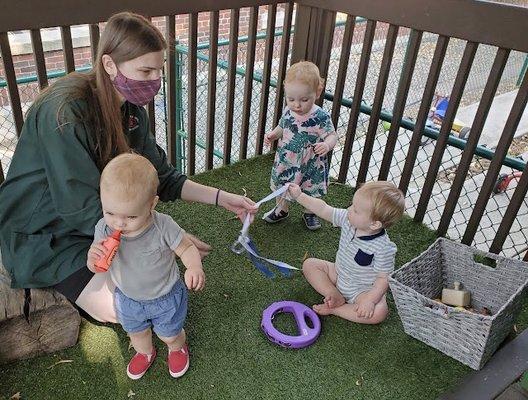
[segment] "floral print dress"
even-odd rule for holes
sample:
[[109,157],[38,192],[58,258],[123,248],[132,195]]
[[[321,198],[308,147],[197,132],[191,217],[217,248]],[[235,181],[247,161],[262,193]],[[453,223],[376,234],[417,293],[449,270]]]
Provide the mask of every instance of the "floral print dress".
[[318,156],[314,151],[314,145],[325,140],[329,134],[336,134],[329,114],[315,104],[310,111],[304,115],[299,115],[286,108],[278,125],[283,129],[283,135],[279,141],[271,174],[270,186],[272,190],[277,190],[285,184],[291,182],[298,184],[304,193],[313,197],[321,197],[327,193],[328,181],[328,168],[326,156]]

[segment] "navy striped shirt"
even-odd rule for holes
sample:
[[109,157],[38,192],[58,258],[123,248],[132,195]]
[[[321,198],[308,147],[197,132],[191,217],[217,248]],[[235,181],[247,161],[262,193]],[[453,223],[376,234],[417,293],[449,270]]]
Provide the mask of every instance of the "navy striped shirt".
[[363,292],[371,289],[379,273],[388,274],[393,272],[397,247],[389,238],[384,228],[374,235],[356,237],[356,229],[350,223],[347,217],[347,209],[334,208],[332,219],[333,226],[341,227],[339,247],[336,256],[337,288],[349,303],[353,303],[358,295]]

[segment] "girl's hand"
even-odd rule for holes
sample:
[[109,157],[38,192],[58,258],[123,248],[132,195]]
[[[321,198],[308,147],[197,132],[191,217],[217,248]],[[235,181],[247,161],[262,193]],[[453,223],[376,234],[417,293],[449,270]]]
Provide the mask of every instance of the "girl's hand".
[[218,204],[227,210],[235,213],[240,220],[244,222],[247,214],[250,214],[251,223],[253,220],[254,216],[258,210],[258,208],[252,200],[246,197],[239,195],[227,192],[221,191],[218,200]]
[[87,266],[90,271],[94,273],[96,273],[95,264],[101,257],[104,257],[105,253],[105,249],[103,245],[102,244],[104,240],[105,239],[102,239],[97,242],[94,242],[90,247],[88,251],[87,260]]
[[321,156],[325,155],[330,151],[330,147],[327,143],[323,142],[320,142],[314,145],[314,151],[317,155]]
[[273,131],[271,132],[269,132],[264,135],[264,142],[266,145],[266,146],[270,147],[272,142],[276,140],[277,139],[277,135],[274,134]]
[[191,290],[198,291],[202,290],[205,284],[205,274],[201,266],[191,267],[186,269],[184,276],[185,283],[188,289]]
[[302,192],[300,188],[297,184],[291,183],[289,183],[288,186],[288,193],[291,197],[294,201],[295,200],[299,197]]

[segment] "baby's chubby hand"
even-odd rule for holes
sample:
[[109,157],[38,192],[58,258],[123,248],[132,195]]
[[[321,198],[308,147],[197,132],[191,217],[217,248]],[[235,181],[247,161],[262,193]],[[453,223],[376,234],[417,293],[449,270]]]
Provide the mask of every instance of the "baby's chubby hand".
[[319,142],[314,145],[314,151],[317,155],[321,156],[325,155],[330,151],[330,147],[327,143],[323,142]]
[[264,135],[264,142],[268,147],[272,145],[270,144],[278,138],[278,137],[277,133],[276,135],[273,131],[271,132],[269,132]]
[[289,183],[288,186],[288,193],[294,201],[295,200],[302,194],[300,187],[297,184],[291,183]]
[[185,272],[184,278],[187,288],[191,290],[198,291],[203,289],[205,284],[205,274],[201,266],[196,266],[188,268]]
[[90,247],[88,251],[87,258],[87,266],[90,271],[94,273],[96,273],[95,264],[101,257],[104,257],[105,253],[105,248],[102,243],[103,243],[104,239],[102,239],[98,241],[93,243]]

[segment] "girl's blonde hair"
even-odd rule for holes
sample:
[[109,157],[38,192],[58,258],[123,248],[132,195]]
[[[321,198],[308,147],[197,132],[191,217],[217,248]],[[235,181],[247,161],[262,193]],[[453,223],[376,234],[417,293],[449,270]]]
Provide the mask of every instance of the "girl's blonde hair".
[[107,22],[99,40],[98,49],[93,68],[90,72],[85,74],[73,72],[62,78],[40,94],[35,103],[37,105],[51,97],[60,99],[57,116],[59,126],[75,121],[64,121],[63,108],[69,101],[84,99],[87,103],[89,115],[83,116],[93,130],[98,168],[102,170],[109,160],[121,153],[128,151],[129,147],[123,131],[123,123],[121,115],[121,103],[111,80],[103,66],[102,55],[108,54],[117,65],[136,58],[148,53],[162,51],[168,46],[160,31],[147,19],[140,15],[129,12],[122,12],[112,16]]
[[380,221],[385,229],[391,226],[401,218],[405,209],[405,199],[403,193],[392,183],[385,181],[372,181],[362,185],[356,193],[360,193],[368,197],[371,202],[371,219],[374,221]]
[[140,155],[132,153],[124,153],[110,160],[101,173],[100,186],[101,191],[111,192],[124,200],[129,200],[135,198],[139,198],[148,201],[156,196],[159,183],[157,171],[150,161],[144,157]]
[[290,66],[285,75],[284,84],[289,83],[295,82],[299,82],[307,85],[312,88],[315,93],[323,89],[325,80],[320,76],[320,72],[318,67],[314,63],[307,61],[300,61]]

